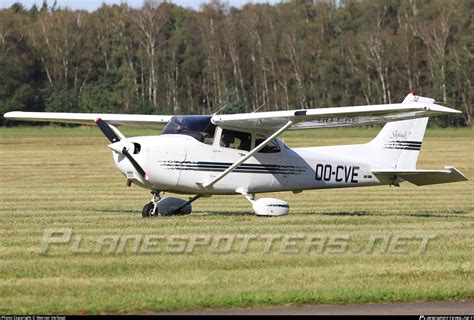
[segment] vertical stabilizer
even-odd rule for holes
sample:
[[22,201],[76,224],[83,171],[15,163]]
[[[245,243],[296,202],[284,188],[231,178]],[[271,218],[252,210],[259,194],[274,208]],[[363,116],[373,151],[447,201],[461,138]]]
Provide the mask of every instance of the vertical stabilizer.
[[370,142],[371,148],[374,152],[373,157],[373,161],[388,167],[396,169],[416,169],[416,164],[421,147],[426,127],[428,122],[428,118],[422,118],[418,119],[398,121],[394,122],[388,122],[376,137]]
[[[385,125],[376,137],[369,144],[374,152],[373,157],[373,161],[385,166],[396,169],[416,169],[416,165],[429,117],[417,119],[389,122]],[[417,102],[431,104],[435,103],[433,99],[408,94],[402,103],[410,103]]]

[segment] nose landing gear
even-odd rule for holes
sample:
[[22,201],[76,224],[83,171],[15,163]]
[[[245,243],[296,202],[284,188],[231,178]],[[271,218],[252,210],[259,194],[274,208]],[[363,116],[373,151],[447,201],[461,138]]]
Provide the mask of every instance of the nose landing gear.
[[160,198],[160,192],[156,191],[152,191],[151,194],[152,195],[151,202],[145,205],[142,211],[142,218],[151,217],[160,215],[164,216],[177,215],[186,215],[191,213],[192,209],[191,203],[201,197],[200,195],[197,195],[188,200],[172,197]]
[[151,202],[147,203],[144,207],[142,211],[142,216],[143,218],[150,217],[158,215],[157,205],[160,200],[161,200],[160,193],[161,192],[155,191],[151,191]]

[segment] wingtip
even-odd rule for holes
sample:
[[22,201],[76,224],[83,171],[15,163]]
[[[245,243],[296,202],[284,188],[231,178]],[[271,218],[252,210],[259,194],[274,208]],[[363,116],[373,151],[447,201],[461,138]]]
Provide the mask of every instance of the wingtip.
[[16,116],[14,115],[18,113],[18,111],[11,111],[9,112],[5,112],[7,113],[3,114],[3,117],[7,119],[11,119],[12,118]]

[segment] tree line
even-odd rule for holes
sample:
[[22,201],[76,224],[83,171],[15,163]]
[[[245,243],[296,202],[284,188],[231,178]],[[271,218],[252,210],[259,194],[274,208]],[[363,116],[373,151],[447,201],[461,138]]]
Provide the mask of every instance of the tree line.
[[[217,0],[201,6],[197,11],[170,3],[145,0],[141,8],[135,9],[125,5],[104,5],[92,12],[57,7],[44,1],[42,7],[25,8],[20,2],[0,11],[0,114],[13,110],[63,112],[102,112],[158,114],[211,114],[224,107],[224,113],[346,106],[354,105],[401,102],[406,94],[414,90],[419,94],[434,98],[441,103],[462,111],[462,117],[441,117],[434,122],[441,126],[472,126],[474,29],[473,24],[474,0],[403,0],[319,1],[293,0],[274,4],[247,4],[237,9]],[[14,125],[1,117],[1,124]]]

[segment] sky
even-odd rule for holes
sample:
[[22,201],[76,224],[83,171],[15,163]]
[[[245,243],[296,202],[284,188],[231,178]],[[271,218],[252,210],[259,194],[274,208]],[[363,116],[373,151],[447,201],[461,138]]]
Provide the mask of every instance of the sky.
[[[92,11],[100,7],[102,3],[111,4],[127,3],[131,7],[141,7],[143,3],[143,0],[57,0],[57,5],[61,7],[68,7],[72,9],[82,9]],[[43,0],[0,0],[0,9],[7,8],[16,2],[20,2],[25,7],[29,9],[32,5],[36,3],[38,7],[41,7]],[[184,7],[189,7],[195,9],[199,9],[200,4],[209,2],[209,0],[171,0],[171,2]],[[248,2],[255,3],[269,3],[273,4],[279,2],[279,0],[223,0],[222,2],[227,2],[234,7],[239,7]],[[47,0],[48,5],[52,5],[55,0]]]

